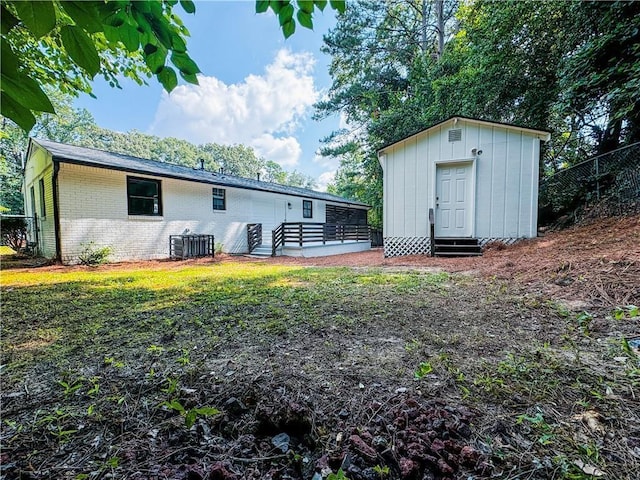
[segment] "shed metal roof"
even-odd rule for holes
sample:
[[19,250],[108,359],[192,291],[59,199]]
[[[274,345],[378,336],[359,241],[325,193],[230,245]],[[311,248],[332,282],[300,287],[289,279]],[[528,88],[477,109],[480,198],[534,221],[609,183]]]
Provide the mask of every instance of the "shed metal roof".
[[346,199],[333,194],[252,179],[217,172],[213,172],[111,152],[89,148],[60,143],[49,140],[31,138],[31,142],[35,143],[51,153],[54,162],[68,163],[154,176],[178,179],[221,186],[262,191],[308,198],[368,208],[369,206],[360,202]]

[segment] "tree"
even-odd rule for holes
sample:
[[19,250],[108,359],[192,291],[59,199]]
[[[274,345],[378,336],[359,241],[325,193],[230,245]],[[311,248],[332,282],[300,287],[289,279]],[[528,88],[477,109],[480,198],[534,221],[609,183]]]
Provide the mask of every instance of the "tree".
[[[265,13],[270,8],[277,15],[284,37],[288,38],[295,32],[296,26],[296,17],[299,24],[307,28],[313,29],[313,15],[316,8],[321,11],[325,9],[327,4],[327,0],[298,0],[295,4],[288,0],[257,0],[255,5],[256,13]],[[341,13],[344,13],[347,3],[343,0],[330,0],[331,7]]]
[[[99,73],[113,86],[118,86],[118,77],[124,75],[143,85],[145,78],[155,76],[167,92],[171,92],[178,84],[177,70],[185,81],[196,84],[200,69],[187,53],[186,37],[190,36],[182,21],[172,10],[179,0],[114,0],[65,1],[43,0],[38,1],[0,0],[1,30],[1,114],[28,131],[36,124],[36,112],[55,113],[54,107],[44,89],[46,85],[58,91],[75,96],[80,92],[91,93],[91,81]],[[327,4],[326,0],[298,0],[295,4],[288,0],[256,1],[256,13],[264,13],[270,8],[277,16],[285,37],[292,35],[296,27],[296,21],[305,27],[313,29],[312,17],[316,8],[323,11]],[[183,11],[195,13],[195,3],[190,0],[180,0]],[[330,6],[339,12],[344,12],[346,7],[344,0],[330,0]]]
[[[2,76],[1,113],[27,131],[34,127],[36,112],[55,113],[54,107],[43,87],[48,86],[63,93],[76,95],[80,92],[91,93],[91,80],[99,73],[113,86],[118,86],[118,76],[123,75],[133,79],[141,85],[146,77],[155,76],[169,93],[178,83],[175,67],[185,81],[197,84],[196,74],[201,71],[187,53],[186,38],[189,33],[173,10],[178,0],[128,1],[36,1],[2,0],[0,4],[1,26],[1,72]],[[195,13],[195,4],[190,0],[181,0],[180,4],[187,13]]]

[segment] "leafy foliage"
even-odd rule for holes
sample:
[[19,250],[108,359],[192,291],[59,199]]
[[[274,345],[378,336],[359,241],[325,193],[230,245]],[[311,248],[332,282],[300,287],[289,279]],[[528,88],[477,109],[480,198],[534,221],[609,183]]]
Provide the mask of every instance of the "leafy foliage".
[[2,240],[2,244],[9,247],[16,252],[20,252],[25,246],[27,238],[27,225],[26,220],[22,217],[3,217],[0,222],[0,236]]
[[82,251],[79,256],[79,263],[82,265],[95,266],[103,264],[107,262],[112,250],[110,246],[97,247],[93,241],[82,245],[83,247]]
[[318,118],[339,113],[345,118],[348,130],[336,132],[326,140],[325,154],[340,158],[341,165],[332,188],[336,193],[355,189],[376,208],[381,189],[375,152],[380,148],[454,115],[461,115],[523,125],[553,132],[552,140],[546,148],[542,173],[552,173],[563,166],[573,164],[589,156],[640,140],[640,105],[637,101],[640,55],[637,45],[640,38],[640,5],[636,2],[539,2],[531,0],[496,2],[488,0],[469,2],[443,1],[390,1],[384,2],[359,2],[338,17],[338,24],[325,38],[324,52],[332,56],[330,71],[333,81],[327,97],[316,104]]
[[[196,74],[201,71],[187,53],[185,38],[190,34],[178,16],[172,12],[176,2],[171,0],[133,1],[73,1],[59,2],[49,1],[27,2],[12,0],[1,0],[2,28],[2,115],[11,119],[27,132],[36,124],[36,112],[54,113],[54,107],[43,87],[48,86],[67,94],[91,93],[90,81],[99,73],[113,86],[117,86],[119,76],[124,75],[143,85],[146,77],[155,76],[169,93],[177,84],[176,69],[185,81],[197,84]],[[192,1],[184,0],[179,3],[187,13],[195,13],[195,6]]]
[[256,13],[266,13],[270,8],[277,17],[285,38],[289,38],[296,31],[296,19],[299,24],[306,28],[313,29],[313,15],[316,8],[320,11],[323,11],[329,2],[331,7],[340,13],[344,13],[346,9],[346,2],[343,0],[311,0],[298,0],[294,3],[289,0],[257,0],[255,5]]

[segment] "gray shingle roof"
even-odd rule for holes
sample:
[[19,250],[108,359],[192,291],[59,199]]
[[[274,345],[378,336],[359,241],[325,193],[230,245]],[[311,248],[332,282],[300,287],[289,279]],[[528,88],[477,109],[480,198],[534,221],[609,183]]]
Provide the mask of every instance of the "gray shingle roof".
[[368,205],[331,194],[298,187],[288,186],[225,174],[192,168],[95,149],[75,146],[42,139],[35,139],[30,140],[51,153],[53,160],[58,162],[78,164],[133,173],[144,174],[230,187],[271,192],[351,205],[352,206],[368,207]]

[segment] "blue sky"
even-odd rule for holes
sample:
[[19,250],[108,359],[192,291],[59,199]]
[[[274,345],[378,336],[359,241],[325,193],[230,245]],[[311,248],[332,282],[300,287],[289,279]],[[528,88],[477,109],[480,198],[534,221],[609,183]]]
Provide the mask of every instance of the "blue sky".
[[287,170],[296,170],[316,178],[320,189],[324,188],[337,167],[337,161],[316,156],[320,141],[339,126],[338,116],[320,122],[312,121],[313,103],[322,97],[332,83],[327,71],[330,58],[321,53],[322,37],[335,23],[335,12],[328,7],[314,15],[314,31],[298,26],[295,34],[285,41],[274,13],[255,14],[255,1],[196,1],[196,14],[190,15],[175,7],[192,35],[188,40],[188,51],[202,71],[199,87],[182,83],[169,96],[153,78],[147,86],[139,86],[132,81],[122,80],[122,90],[112,88],[97,78],[93,88],[97,99],[84,95],[75,102],[76,106],[88,109],[101,127],[123,132],[133,129],[162,137],[174,136],[196,143],[244,144],[253,147],[260,156],[277,162]]

